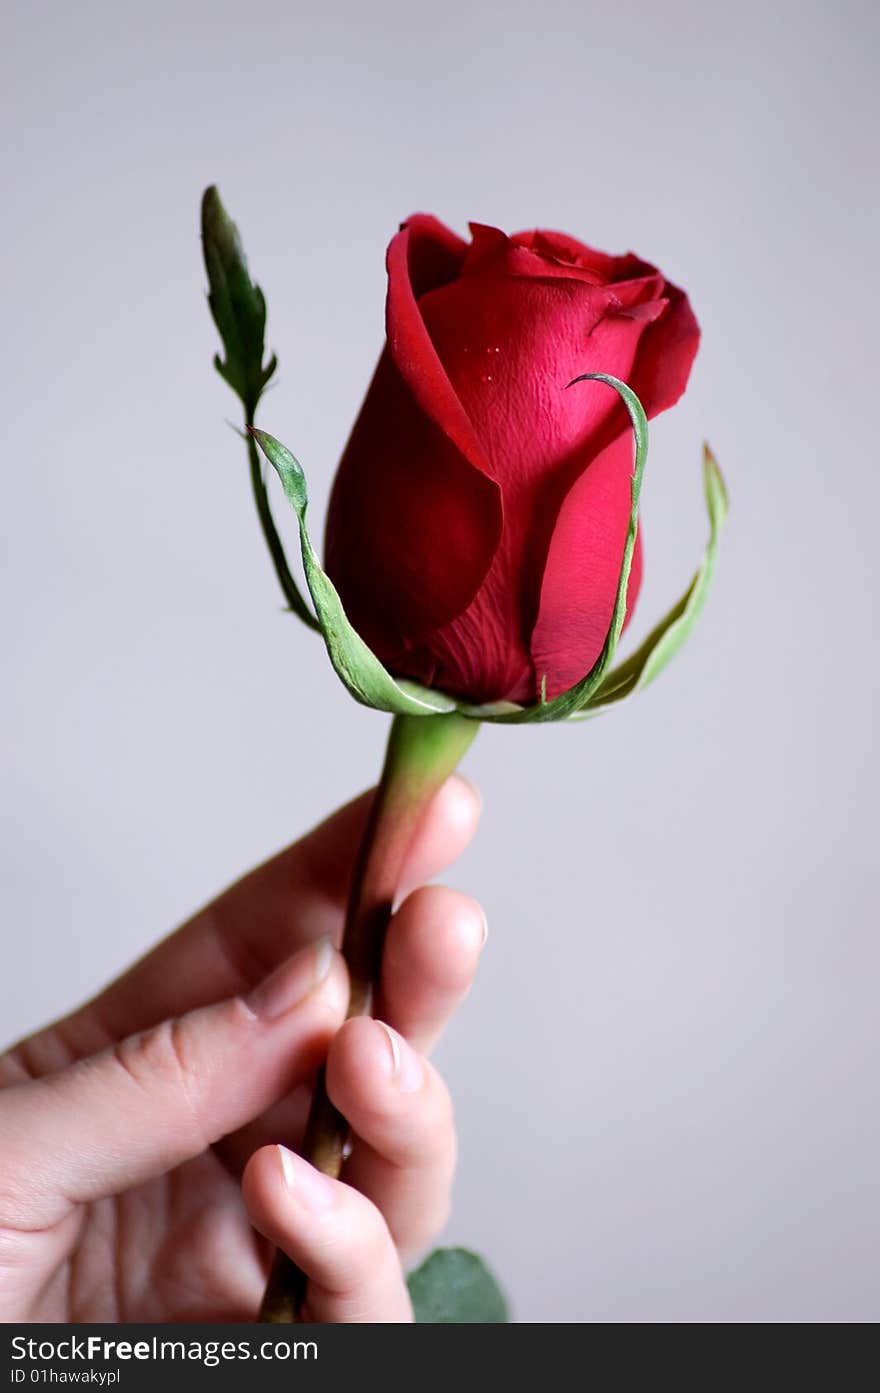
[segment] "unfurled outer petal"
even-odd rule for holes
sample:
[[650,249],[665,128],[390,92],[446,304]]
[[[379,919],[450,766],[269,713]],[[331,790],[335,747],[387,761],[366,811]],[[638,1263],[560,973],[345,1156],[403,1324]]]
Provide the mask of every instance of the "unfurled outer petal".
[[424,326],[416,295],[456,274],[465,245],[433,219],[418,215],[402,228],[388,249],[387,344],[341,462],[330,503],[326,543],[327,569],[338,588],[351,620],[377,652],[387,651],[389,634],[411,640],[440,626],[467,607],[489,569],[502,531],[501,495],[474,429],[448,378]]

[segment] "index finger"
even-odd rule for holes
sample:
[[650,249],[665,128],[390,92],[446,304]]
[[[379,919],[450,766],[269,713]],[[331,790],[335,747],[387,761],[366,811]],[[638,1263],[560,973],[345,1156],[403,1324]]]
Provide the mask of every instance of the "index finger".
[[[328,933],[338,942],[341,937],[344,910],[351,872],[374,792],[369,791],[338,810],[303,838],[239,880],[158,945],[88,1003],[54,1028],[68,1045],[68,1055],[90,1053],[117,1039],[193,1009],[233,996],[255,984],[305,943]],[[480,809],[478,794],[466,779],[456,774],[446,781],[426,811],[409,851],[399,893],[403,893],[445,868],[462,852],[475,831]]]

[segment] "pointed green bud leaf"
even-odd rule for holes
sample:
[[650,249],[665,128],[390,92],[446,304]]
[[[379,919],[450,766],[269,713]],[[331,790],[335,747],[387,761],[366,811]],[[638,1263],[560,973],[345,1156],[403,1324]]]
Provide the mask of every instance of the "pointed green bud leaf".
[[583,718],[598,714],[646,687],[654,680],[687,640],[704,606],[715,572],[720,534],[728,512],[728,496],[721,471],[709,448],[705,444],[703,456],[704,489],[710,525],[710,534],[701,563],[690,585],[678,602],[651,632],[636,651],[608,675],[583,710],[574,718]]
[[[252,424],[261,393],[278,365],[275,356],[263,366],[266,313],[265,299],[259,287],[252,282],[238,231],[222,204],[216,187],[210,186],[203,195],[201,217],[204,258],[209,282],[208,302],[225,350],[225,361],[219,354],[214,358],[215,367],[243,402],[246,423]],[[282,541],[274,524],[261,463],[253,440],[246,436],[253,493],[261,526],[278,580],[290,610],[312,628],[318,627],[301,594],[286,559]]]
[[263,365],[266,312],[265,300],[259,287],[251,281],[246,259],[236,226],[225,210],[216,187],[212,186],[205,191],[202,202],[201,219],[204,258],[209,282],[209,305],[225,351],[225,359],[218,355],[214,359],[216,368],[242,401],[248,421],[252,421],[261,393],[277,367],[277,360],[274,356]]
[[266,432],[251,428],[251,433],[280,477],[285,493],[295,512],[298,520],[305,576],[330,659],[340,679],[353,696],[364,705],[393,714],[429,715],[454,711],[457,705],[452,699],[408,681],[396,681],[349,623],[335,587],[321,567],[313,548],[306,525],[307,491],[304,473],[299,463],[286,447]]
[[601,373],[589,373],[574,379],[568,387],[587,380],[603,382],[619,393],[629,413],[634,433],[634,466],[631,484],[631,508],[611,623],[602,651],[590,672],[579,682],[550,701],[545,700],[546,679],[542,679],[541,700],[531,707],[500,710],[497,705],[484,707],[460,705],[459,709],[475,718],[503,724],[517,724],[567,719],[586,705],[603,680],[616,651],[626,614],[627,591],[637,532],[640,494],[648,444],[648,423],[640,401],[632,389],[615,377]]
[[477,1255],[463,1248],[436,1249],[408,1278],[407,1282],[417,1323],[505,1323],[510,1320],[506,1300],[493,1274]]

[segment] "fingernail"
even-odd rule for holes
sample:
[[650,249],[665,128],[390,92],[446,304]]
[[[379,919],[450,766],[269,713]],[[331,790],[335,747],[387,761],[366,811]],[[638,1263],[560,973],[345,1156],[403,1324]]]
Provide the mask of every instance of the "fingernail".
[[478,923],[475,927],[477,928],[478,947],[480,951],[485,946],[488,936],[488,923],[486,913],[482,906],[474,901],[474,908],[478,914]]
[[334,958],[334,949],[330,936],[325,936],[301,951],[284,963],[254,989],[246,999],[247,1006],[259,1018],[266,1021],[274,1020],[300,1003],[328,977]]
[[377,1023],[385,1034],[389,1046],[390,1066],[390,1077],[403,1093],[417,1092],[424,1080],[424,1070],[419,1057],[409,1044],[399,1034],[382,1021]]
[[335,1200],[335,1192],[333,1182],[303,1159],[283,1146],[278,1145],[277,1149],[279,1153],[285,1184],[304,1208],[317,1213],[324,1212],[332,1206]]
[[463,944],[470,952],[481,952],[487,940],[488,934],[488,925],[485,911],[481,905],[475,901],[470,901],[466,912],[462,913],[458,920],[459,935]]

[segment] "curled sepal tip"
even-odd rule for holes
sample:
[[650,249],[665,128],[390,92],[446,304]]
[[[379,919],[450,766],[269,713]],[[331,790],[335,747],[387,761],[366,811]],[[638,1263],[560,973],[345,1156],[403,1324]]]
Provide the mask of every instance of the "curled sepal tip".
[[350,693],[362,704],[393,714],[410,715],[431,715],[453,712],[457,706],[453,699],[409,681],[396,680],[349,623],[337,591],[319,563],[311,543],[306,522],[308,499],[304,472],[292,453],[279,441],[264,431],[249,427],[251,434],[279,476],[287,498],[297,515],[305,577],[314,604],[318,624],[335,671]]
[[688,588],[669,612],[654,628],[635,652],[607,675],[593,695],[586,708],[575,714],[574,719],[583,719],[600,714],[649,685],[686,642],[704,606],[715,573],[721,531],[727,516],[729,501],[722,473],[707,443],[703,451],[703,473],[704,491],[710,527],[709,538],[700,564]]

